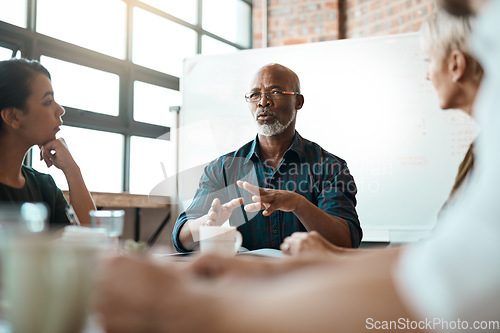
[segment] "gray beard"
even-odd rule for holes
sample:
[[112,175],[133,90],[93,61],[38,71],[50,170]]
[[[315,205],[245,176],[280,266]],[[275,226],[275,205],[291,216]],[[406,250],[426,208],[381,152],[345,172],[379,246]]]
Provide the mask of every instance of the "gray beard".
[[291,124],[295,119],[296,117],[297,112],[296,109],[289,121],[285,125],[283,124],[277,119],[274,123],[270,124],[265,124],[261,125],[257,123],[258,134],[265,136],[274,136],[282,134]]

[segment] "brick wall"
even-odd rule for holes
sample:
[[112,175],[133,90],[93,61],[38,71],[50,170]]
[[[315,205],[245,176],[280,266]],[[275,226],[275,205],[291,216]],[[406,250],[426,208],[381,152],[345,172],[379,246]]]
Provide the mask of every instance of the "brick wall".
[[[332,40],[343,38],[353,38],[401,33],[414,31],[418,31],[423,20],[434,8],[434,0],[297,0],[267,0],[267,30],[268,46],[279,46]],[[262,0],[254,0],[253,7],[253,48],[262,48]]]
[[346,29],[348,38],[384,35],[409,32],[418,31],[423,20],[433,9],[434,5],[434,0],[346,0],[346,12],[347,20]]

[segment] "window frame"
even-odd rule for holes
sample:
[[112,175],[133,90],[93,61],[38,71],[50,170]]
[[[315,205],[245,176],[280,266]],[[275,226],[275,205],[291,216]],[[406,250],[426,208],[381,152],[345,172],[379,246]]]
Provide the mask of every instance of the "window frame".
[[[131,136],[137,136],[151,138],[159,138],[170,141],[171,128],[169,127],[135,121],[133,116],[134,98],[134,82],[138,81],[178,91],[180,90],[180,78],[172,75],[161,72],[135,64],[132,60],[133,18],[133,9],[137,7],[176,23],[194,30],[197,35],[196,42],[196,53],[200,55],[202,46],[202,36],[206,35],[241,50],[246,48],[202,29],[202,0],[197,0],[197,24],[191,24],[138,0],[122,0],[126,5],[126,50],[124,59],[120,59],[91,50],[35,32],[37,13],[37,0],[27,0],[27,29],[0,21],[0,45],[13,50],[13,56],[17,52],[21,52],[22,57],[39,61],[42,55],[110,73],[115,74],[119,77],[119,116],[112,116],[88,111],[63,105],[67,113],[63,117],[65,125],[87,129],[117,133],[123,135],[124,139],[123,170],[123,192],[129,192]],[[250,15],[252,15],[252,0],[234,0],[246,3],[250,6]],[[27,154],[26,164],[31,165],[31,154]],[[156,42],[161,42],[160,37],[156,37]],[[249,32],[251,37],[252,30],[250,25]],[[171,107],[166,105],[165,110]]]

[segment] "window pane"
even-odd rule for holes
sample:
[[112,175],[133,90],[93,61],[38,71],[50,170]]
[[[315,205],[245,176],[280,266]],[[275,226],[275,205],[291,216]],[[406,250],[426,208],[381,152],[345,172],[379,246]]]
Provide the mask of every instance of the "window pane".
[[181,105],[181,95],[179,91],[169,89],[138,81],[134,81],[134,120],[169,127],[174,125],[175,117],[175,113],[169,111],[169,106]]
[[38,0],[37,13],[37,25],[36,30],[43,34],[90,49],[119,58],[124,59],[125,55],[126,29],[126,3],[120,0]]
[[26,28],[26,22],[27,20],[26,15],[27,11],[26,4],[26,0],[0,0],[0,20],[21,27]]
[[42,55],[41,62],[48,70],[51,74],[56,101],[62,105],[84,110],[115,116],[119,115],[118,101],[119,103],[119,79],[118,75],[48,57]]
[[251,10],[249,5],[239,0],[203,0],[203,16],[202,20],[204,29],[222,37],[230,41],[241,45],[245,47],[250,47],[250,18]]
[[183,59],[196,54],[196,32],[190,29],[177,24],[153,14],[147,12],[139,8],[134,8],[134,15],[133,42],[133,61],[138,64],[147,67],[173,75],[180,76],[182,72]]
[[[90,191],[108,192],[122,192],[123,164],[123,136],[118,134],[66,126],[62,126],[58,136],[64,138],[73,157],[79,166],[87,186]],[[66,179],[62,171],[54,167],[47,168],[44,162],[39,161],[39,151],[38,146],[33,146],[33,167],[40,172],[51,174],[54,178],[58,187],[64,190],[68,189]]]
[[152,6],[165,12],[169,14],[192,24],[196,24],[197,8],[197,0],[141,0],[142,2]]
[[0,60],[7,60],[11,58],[12,56],[12,52],[14,52],[10,49],[6,48],[0,46]]
[[207,55],[211,55],[228,53],[232,53],[238,51],[238,49],[232,46],[225,43],[219,41],[211,37],[205,35],[203,36],[202,37],[202,54]]
[[[139,137],[131,137],[130,181],[130,192],[138,194],[149,194],[154,187],[162,182],[167,177],[173,176],[175,171],[175,166],[174,145],[172,141]],[[165,168],[165,175],[162,169]]]

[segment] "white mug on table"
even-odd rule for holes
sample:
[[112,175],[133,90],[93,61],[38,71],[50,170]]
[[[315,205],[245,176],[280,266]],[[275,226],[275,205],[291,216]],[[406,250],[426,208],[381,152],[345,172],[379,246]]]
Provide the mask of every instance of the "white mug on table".
[[212,226],[202,225],[199,230],[200,242],[200,253],[209,253],[227,256],[231,256],[236,254],[240,248],[242,243],[242,236],[240,232],[236,230],[236,226]]

